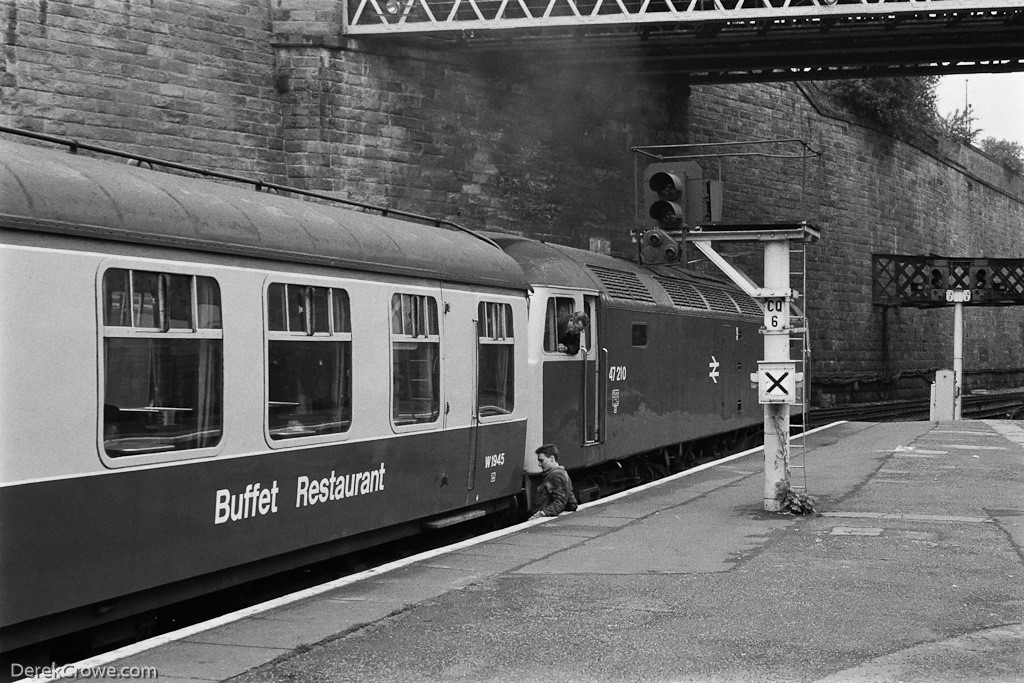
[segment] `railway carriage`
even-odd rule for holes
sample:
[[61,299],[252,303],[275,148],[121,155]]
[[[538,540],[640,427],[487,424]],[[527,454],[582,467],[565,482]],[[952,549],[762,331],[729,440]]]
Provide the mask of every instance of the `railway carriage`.
[[5,649],[112,620],[192,595],[448,522],[510,508],[522,491],[525,443],[527,290],[520,267],[491,241],[464,232],[440,229],[17,143],[0,142],[0,574],[0,641]]

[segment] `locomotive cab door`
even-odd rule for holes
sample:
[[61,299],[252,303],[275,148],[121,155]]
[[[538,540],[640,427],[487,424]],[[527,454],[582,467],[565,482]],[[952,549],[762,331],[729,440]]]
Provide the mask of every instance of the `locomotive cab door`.
[[602,395],[603,386],[597,328],[597,296],[584,296],[583,309],[591,322],[581,335],[581,355],[585,364],[584,377],[581,383],[582,443],[586,446],[603,442]]
[[[604,437],[603,403],[604,385],[601,373],[597,297],[580,293],[553,293],[547,299],[545,306],[543,357],[543,441],[557,444],[561,454],[560,463],[570,468],[579,467],[598,461]],[[580,335],[580,349],[575,354],[561,342],[570,316],[574,311],[582,311],[588,315],[590,322]]]

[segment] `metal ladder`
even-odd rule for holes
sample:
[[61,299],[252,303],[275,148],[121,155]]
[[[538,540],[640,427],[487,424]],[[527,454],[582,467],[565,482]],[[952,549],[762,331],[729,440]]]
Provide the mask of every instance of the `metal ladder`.
[[[810,340],[807,316],[807,262],[806,243],[790,244],[790,288],[800,292],[801,300],[791,300],[790,323],[790,357],[795,360],[795,367],[798,374],[802,373],[803,381],[797,384],[795,404],[791,405],[791,418],[788,463],[790,486],[793,491],[806,494],[807,488],[804,435],[810,428],[809,422],[810,382]],[[799,415],[799,424],[794,424],[794,419]]]

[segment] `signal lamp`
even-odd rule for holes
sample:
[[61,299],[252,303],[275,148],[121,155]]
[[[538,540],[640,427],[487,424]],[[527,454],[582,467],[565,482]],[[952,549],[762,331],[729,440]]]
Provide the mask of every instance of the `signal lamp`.
[[674,201],[679,199],[683,193],[683,184],[679,177],[673,173],[664,171],[660,171],[655,173],[651,176],[648,184],[651,190],[657,194],[660,199],[668,201]]
[[665,229],[673,229],[678,227],[683,223],[684,211],[680,205],[675,202],[660,200],[652,204],[649,210],[650,217],[654,219]]

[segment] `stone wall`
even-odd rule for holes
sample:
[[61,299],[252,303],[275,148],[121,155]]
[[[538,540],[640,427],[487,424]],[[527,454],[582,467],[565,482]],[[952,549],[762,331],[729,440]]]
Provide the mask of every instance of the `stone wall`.
[[0,120],[10,125],[112,145],[137,153],[196,163],[219,170],[268,173],[280,171],[282,118],[274,81],[275,50],[268,40],[270,23],[263,3],[196,0],[125,1],[13,0],[4,4],[0,18],[4,43]]
[[[1024,257],[1019,234],[1024,226],[1023,182],[973,149],[935,143],[922,150],[830,110],[815,87],[790,84],[686,87],[679,78],[645,77],[606,59],[599,65],[539,64],[513,51],[493,57],[343,37],[341,2],[331,0],[10,0],[0,11],[4,59],[0,73],[0,123],[334,194],[340,197],[454,220],[470,228],[508,231],[601,251],[632,254],[629,231],[637,224],[636,178],[644,163],[631,147],[698,142],[705,176],[724,180],[724,217],[736,221],[808,220],[822,228],[822,242],[809,248],[809,300],[817,403],[926,395],[929,374],[951,364],[952,310],[883,309],[871,304],[871,253]],[[1024,316],[1015,309],[968,309],[965,363],[969,386],[1024,385]],[[759,247],[750,245],[726,249],[759,280]]]

